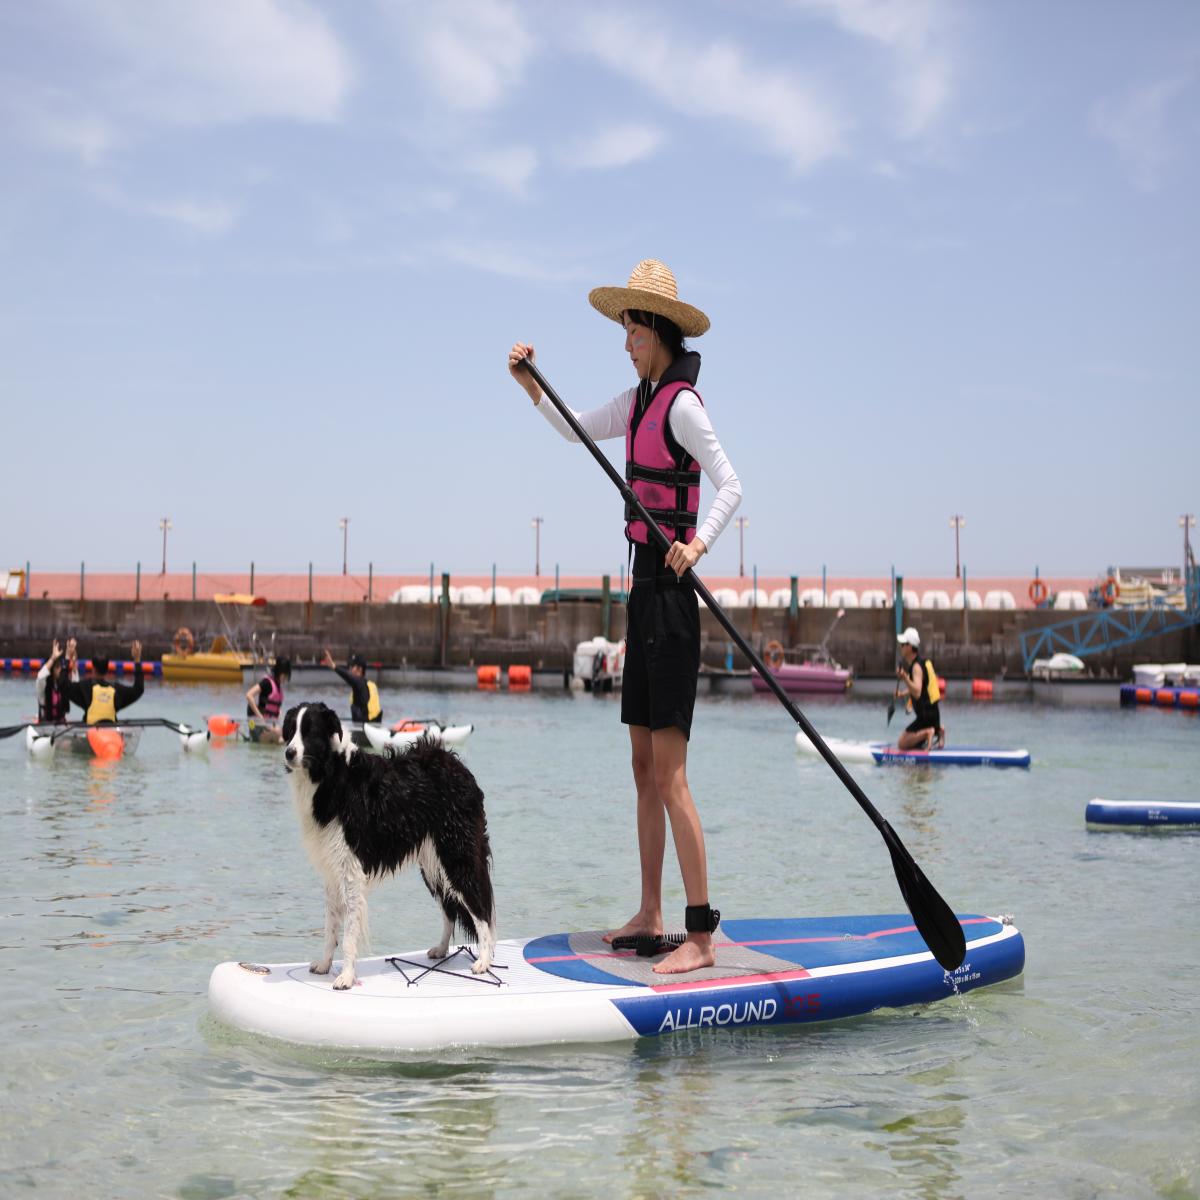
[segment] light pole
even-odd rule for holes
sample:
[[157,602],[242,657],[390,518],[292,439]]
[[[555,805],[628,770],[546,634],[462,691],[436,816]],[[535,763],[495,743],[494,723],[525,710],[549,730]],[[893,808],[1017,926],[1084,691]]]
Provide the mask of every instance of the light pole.
[[531,525],[535,530],[535,577],[540,577],[540,529],[543,522],[544,518],[540,516],[534,516],[531,521]]
[[950,518],[950,527],[954,529],[955,533],[955,548],[956,562],[955,579],[961,578],[960,563],[960,552],[959,531],[965,524],[965,517],[957,514]]
[[739,529],[739,577],[744,577],[744,530],[748,523],[748,517],[738,517],[734,519]]
[[1184,575],[1186,583],[1188,575],[1188,569],[1193,560],[1190,544],[1189,530],[1196,527],[1196,518],[1194,514],[1182,514],[1179,519],[1179,524],[1183,528],[1184,542]]
[[163,535],[163,550],[161,575],[165,577],[167,566],[167,533],[172,528],[172,524],[169,518],[165,517],[160,520],[159,525]]
[[343,576],[347,575],[348,527],[350,517],[344,517],[339,520],[339,527],[343,532],[343,568],[342,572]]

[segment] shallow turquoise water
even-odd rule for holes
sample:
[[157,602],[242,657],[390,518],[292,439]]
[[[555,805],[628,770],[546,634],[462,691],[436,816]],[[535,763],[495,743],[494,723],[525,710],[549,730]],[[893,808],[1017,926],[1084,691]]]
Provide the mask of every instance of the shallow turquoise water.
[[[236,744],[190,759],[166,731],[146,730],[135,759],[27,761],[19,738],[0,743],[0,947],[7,985],[0,996],[5,1045],[0,1194],[181,1196],[612,1195],[696,1194],[715,1188],[812,1196],[1200,1195],[1200,942],[1195,927],[1200,835],[1088,831],[1082,813],[1089,797],[1180,799],[1200,796],[1200,721],[1184,713],[1120,710],[1112,709],[947,706],[952,741],[1029,747],[1033,770],[854,768],[864,787],[946,899],[959,910],[1014,913],[1029,953],[1023,982],[931,1006],[808,1028],[690,1032],[636,1043],[495,1052],[461,1051],[385,1065],[348,1061],[231,1034],[206,1016],[205,988],[212,964],[232,957],[284,962],[308,957],[321,932],[321,892],[301,850],[277,751]],[[463,754],[487,794],[502,937],[624,921],[637,903],[636,845],[626,740],[613,699],[561,693],[385,692],[388,713],[435,713],[478,726]],[[902,906],[883,842],[823,762],[795,754],[790,721],[770,696],[701,701],[689,769],[708,837],[712,901],[730,917],[896,911]],[[440,922],[418,879],[407,876],[376,891],[371,914],[375,950],[426,946]],[[803,708],[828,736],[875,738],[884,735],[884,703],[810,701]],[[205,712],[238,710],[232,693],[149,685],[139,713],[197,721]],[[30,710],[31,683],[1,680],[0,725]],[[682,920],[683,894],[668,859],[668,919]],[[343,692],[300,685],[289,695],[344,703]]]

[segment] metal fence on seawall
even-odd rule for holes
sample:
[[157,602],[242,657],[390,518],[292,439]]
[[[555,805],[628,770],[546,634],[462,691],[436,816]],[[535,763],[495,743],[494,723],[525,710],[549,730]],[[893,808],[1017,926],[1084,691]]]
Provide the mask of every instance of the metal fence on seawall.
[[[246,569],[201,570],[195,563],[185,572],[89,566],[82,562],[77,570],[33,566],[0,573],[0,597],[55,600],[209,600],[225,596],[258,597],[262,602],[357,603],[435,603],[499,605],[536,604],[544,601],[608,597],[619,602],[625,598],[628,581],[624,563],[611,572],[563,573],[557,568],[537,574],[498,570],[457,572],[431,564],[428,569],[403,571],[349,570],[345,573],[314,569],[311,563],[301,570],[262,568],[251,562]],[[989,610],[1046,609],[1076,611],[1113,604],[1117,591],[1110,578],[1043,574],[1036,569],[1028,576],[999,575],[974,577],[898,576],[894,571],[878,576],[763,572],[753,567],[743,575],[721,576],[700,572],[718,602],[727,608],[752,607],[785,609],[790,607],[889,608],[898,589],[904,610]]]

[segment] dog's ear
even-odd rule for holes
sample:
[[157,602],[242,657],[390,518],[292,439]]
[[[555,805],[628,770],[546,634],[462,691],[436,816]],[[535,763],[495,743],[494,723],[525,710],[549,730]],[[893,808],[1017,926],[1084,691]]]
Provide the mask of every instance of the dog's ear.
[[325,715],[328,725],[331,746],[336,753],[342,753],[350,739],[344,736],[342,725],[338,716],[333,710],[327,708]]
[[282,728],[282,736],[284,744],[290,743],[295,734],[298,716],[301,706],[297,705],[288,710],[285,716]]

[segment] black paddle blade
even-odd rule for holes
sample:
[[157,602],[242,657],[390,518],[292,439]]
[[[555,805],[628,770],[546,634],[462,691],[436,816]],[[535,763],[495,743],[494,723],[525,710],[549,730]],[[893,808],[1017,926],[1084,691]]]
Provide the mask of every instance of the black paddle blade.
[[887,722],[890,726],[890,723],[893,718],[895,711],[895,702],[894,699],[889,702],[887,712]]
[[898,884],[918,931],[936,960],[948,973],[956,970],[964,960],[966,947],[964,931],[954,913],[930,883],[885,819],[880,829],[891,855]]

